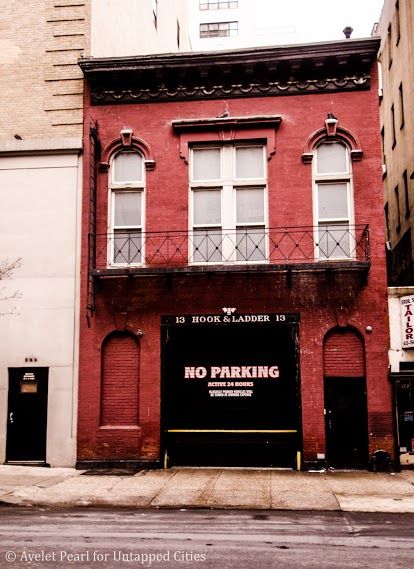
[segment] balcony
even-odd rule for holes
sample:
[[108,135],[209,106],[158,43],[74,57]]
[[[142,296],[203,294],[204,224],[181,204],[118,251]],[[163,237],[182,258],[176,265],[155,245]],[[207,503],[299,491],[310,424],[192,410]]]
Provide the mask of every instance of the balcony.
[[330,224],[326,225],[302,227],[279,227],[273,228],[245,227],[230,231],[214,228],[206,228],[189,231],[143,232],[136,230],[123,230],[113,233],[89,235],[90,275],[97,277],[131,274],[138,275],[153,275],[158,273],[237,272],[311,271],[332,270],[349,270],[367,273],[370,266],[369,243],[369,229],[367,225]]

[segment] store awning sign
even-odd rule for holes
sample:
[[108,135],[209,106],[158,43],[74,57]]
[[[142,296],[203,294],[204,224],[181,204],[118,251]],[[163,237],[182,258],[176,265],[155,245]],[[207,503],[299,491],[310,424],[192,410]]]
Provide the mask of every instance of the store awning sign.
[[400,298],[401,329],[402,339],[402,348],[407,349],[414,348],[414,296],[406,296]]

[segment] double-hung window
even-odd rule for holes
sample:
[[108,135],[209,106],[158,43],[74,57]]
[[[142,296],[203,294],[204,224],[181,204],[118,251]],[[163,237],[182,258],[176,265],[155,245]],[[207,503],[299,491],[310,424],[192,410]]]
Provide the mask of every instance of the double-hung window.
[[144,212],[144,187],[145,182],[143,157],[137,152],[131,151],[121,151],[112,158],[110,185],[110,264],[121,265],[141,264],[143,260],[142,239]]
[[331,142],[325,141],[316,148],[316,159],[314,177],[315,204],[317,227],[316,231],[317,255],[319,259],[341,259],[354,257],[354,242],[355,238],[352,234],[351,227],[353,213],[352,200],[352,178],[349,151],[346,145],[336,141]]
[[194,147],[191,151],[190,186],[190,263],[228,263],[263,262],[267,260],[266,223],[267,212],[266,183],[266,163],[264,146],[255,144],[235,145],[229,145],[205,147]]

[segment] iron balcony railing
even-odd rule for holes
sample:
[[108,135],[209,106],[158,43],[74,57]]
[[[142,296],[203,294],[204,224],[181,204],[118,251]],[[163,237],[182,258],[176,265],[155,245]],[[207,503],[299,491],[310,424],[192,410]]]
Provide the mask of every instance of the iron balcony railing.
[[88,236],[95,247],[96,270],[125,267],[154,267],[165,268],[201,265],[270,264],[290,265],[294,264],[327,261],[369,262],[369,227],[365,225],[331,224],[317,226],[272,228],[248,227],[227,230],[207,228],[190,231],[144,232],[137,230],[118,230],[112,233],[92,235]]

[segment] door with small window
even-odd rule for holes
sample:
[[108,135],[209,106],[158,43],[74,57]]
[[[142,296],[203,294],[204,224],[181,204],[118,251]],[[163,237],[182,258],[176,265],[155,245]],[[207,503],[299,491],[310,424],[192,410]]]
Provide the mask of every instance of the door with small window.
[[6,462],[22,462],[43,463],[46,459],[46,438],[48,394],[48,368],[9,368],[8,414],[6,456]]
[[112,159],[110,190],[110,210],[109,217],[110,221],[109,260],[110,265],[139,265],[143,263],[143,231],[144,209],[144,162],[142,157],[138,152],[130,151],[122,151]]
[[315,208],[316,227],[315,231],[316,257],[322,260],[349,259],[355,257],[355,237],[352,232],[353,214],[352,181],[351,163],[348,149],[343,143],[335,141],[326,141],[317,146],[314,176]]
[[189,249],[190,263],[249,263],[266,262],[268,258],[267,247],[267,178],[265,154],[263,145],[226,145],[213,147],[194,147],[191,152],[190,181],[190,242]]

